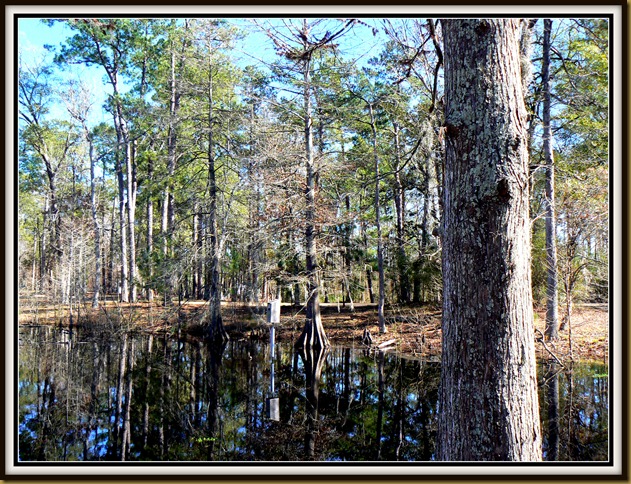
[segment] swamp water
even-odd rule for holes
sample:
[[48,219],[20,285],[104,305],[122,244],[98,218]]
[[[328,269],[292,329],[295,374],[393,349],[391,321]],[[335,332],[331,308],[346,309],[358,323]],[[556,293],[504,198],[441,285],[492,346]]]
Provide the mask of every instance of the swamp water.
[[[19,461],[34,461],[430,461],[434,458],[437,402],[440,367],[438,363],[336,346],[323,352],[296,353],[289,344],[270,344],[273,339],[232,341],[222,348],[212,348],[196,341],[139,334],[96,334],[83,330],[68,331],[47,327],[24,327],[20,329],[19,352]],[[606,461],[608,457],[608,370],[603,364],[587,363],[568,369],[539,364],[539,383],[544,459],[564,461]]]

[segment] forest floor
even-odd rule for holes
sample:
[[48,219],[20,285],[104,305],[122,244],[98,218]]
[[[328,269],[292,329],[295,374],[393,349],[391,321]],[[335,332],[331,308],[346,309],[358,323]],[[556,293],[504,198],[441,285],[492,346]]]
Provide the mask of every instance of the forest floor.
[[[436,359],[440,357],[441,341],[441,307],[427,306],[395,307],[386,309],[387,334],[379,334],[376,304],[355,304],[354,311],[336,304],[321,304],[322,318],[326,333],[332,345],[350,347],[367,348],[362,342],[364,330],[370,331],[373,340],[372,349],[387,343],[386,351],[393,351],[414,357]],[[174,333],[179,330],[194,336],[201,333],[200,326],[206,314],[207,303],[203,301],[189,301],[166,308],[157,302],[120,303],[109,301],[100,304],[99,308],[93,310],[88,303],[75,305],[71,310],[70,306],[53,306],[41,298],[31,296],[20,300],[19,324],[55,324],[66,327],[72,324],[84,326],[114,325],[119,328],[157,333]],[[570,360],[570,348],[574,360],[592,360],[607,361],[609,349],[609,313],[607,304],[593,305],[578,305],[574,308],[571,327],[571,347],[567,329],[560,332],[559,340],[545,343],[539,340],[545,326],[545,310],[535,310],[535,326],[538,332],[534,335],[537,357],[544,359],[557,358],[563,362]],[[269,338],[269,325],[265,323],[265,307],[226,302],[222,307],[225,327],[230,336],[237,339],[252,338]],[[283,304],[281,311],[281,322],[276,325],[276,340],[291,342],[299,337],[304,321],[304,308]]]

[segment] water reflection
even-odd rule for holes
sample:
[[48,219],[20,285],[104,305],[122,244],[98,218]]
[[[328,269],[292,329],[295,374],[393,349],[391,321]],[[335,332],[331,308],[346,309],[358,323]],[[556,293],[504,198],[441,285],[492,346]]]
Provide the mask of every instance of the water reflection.
[[[433,460],[440,365],[348,348],[297,352],[288,344],[275,342],[272,333],[269,341],[243,340],[212,347],[193,340],[133,334],[96,334],[80,329],[69,333],[46,327],[22,328],[19,355],[19,458],[23,461],[107,460],[120,461],[284,461],[313,460],[348,461],[382,460],[422,461]],[[544,458],[548,460],[607,460],[608,443],[608,382],[606,366],[578,365],[571,369],[541,366],[539,376],[541,409],[544,431]]]
[[547,400],[548,410],[547,414],[548,426],[548,433],[547,460],[552,461],[558,460],[560,444],[559,417],[559,375],[562,369],[557,363],[551,363],[547,373],[543,379],[544,386],[547,386]]
[[276,393],[275,386],[275,373],[274,366],[275,344],[275,328],[272,324],[270,328],[270,389],[269,394],[266,400],[266,415],[268,419],[275,421],[279,421],[279,398]]
[[299,353],[303,363],[305,376],[306,408],[306,416],[305,445],[304,454],[306,460],[313,460],[315,457],[315,438],[317,433],[319,433],[319,421],[318,412],[319,406],[320,384],[322,369],[329,351],[329,348],[312,348],[308,349],[301,349]]

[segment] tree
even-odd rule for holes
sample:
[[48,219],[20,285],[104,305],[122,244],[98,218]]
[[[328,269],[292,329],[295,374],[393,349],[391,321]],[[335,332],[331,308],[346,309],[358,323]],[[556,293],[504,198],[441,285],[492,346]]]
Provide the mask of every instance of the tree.
[[387,332],[384,310],[385,304],[385,277],[381,215],[380,188],[381,179],[380,174],[380,160],[378,148],[378,137],[376,123],[375,106],[380,100],[368,100],[356,93],[353,95],[363,101],[369,114],[368,123],[370,127],[371,137],[374,184],[375,184],[374,195],[375,227],[376,227],[378,279],[379,283],[378,290],[378,318],[379,332],[383,334]]
[[73,64],[98,65],[104,69],[112,92],[108,99],[108,108],[111,112],[116,130],[118,146],[116,168],[119,191],[119,222],[121,230],[120,240],[121,262],[121,297],[123,301],[135,301],[137,292],[137,267],[135,255],[135,212],[137,191],[136,168],[134,162],[135,155],[127,117],[125,112],[121,90],[121,75],[129,67],[128,50],[138,32],[137,25],[128,19],[72,19],[65,23],[77,33],[67,41],[56,58],[56,62]]
[[205,34],[204,39],[208,53],[208,62],[207,71],[208,77],[207,86],[207,120],[208,124],[207,139],[208,179],[209,208],[208,220],[210,240],[210,268],[209,289],[210,309],[209,320],[207,326],[207,333],[210,339],[228,339],[224,328],[221,313],[221,290],[219,278],[220,264],[220,249],[218,227],[217,201],[218,193],[216,179],[216,162],[214,134],[215,114],[214,84],[213,59],[212,55],[214,48],[213,41],[217,42],[213,30],[209,29]]
[[542,80],[543,94],[543,138],[546,173],[545,196],[545,214],[547,274],[546,327],[545,331],[547,339],[554,340],[558,338],[558,292],[557,269],[556,223],[555,204],[555,184],[552,127],[551,128],[551,92],[550,69],[552,19],[544,19]]
[[552,47],[554,72],[552,95],[555,102],[555,116],[557,127],[555,131],[555,169],[558,181],[557,224],[559,228],[559,274],[565,294],[565,308],[559,331],[568,330],[568,338],[571,338],[571,313],[574,298],[587,302],[606,302],[608,297],[608,209],[609,197],[607,188],[609,147],[609,27],[606,19],[574,19],[561,21]]
[[503,460],[536,461],[541,459],[541,438],[538,407],[530,269],[530,238],[528,174],[528,148],[523,87],[520,70],[520,21],[516,19],[451,19],[442,21],[445,53],[445,170],[443,236],[443,331],[438,452],[439,460]]
[[90,202],[93,226],[95,267],[92,302],[92,308],[97,308],[101,293],[101,289],[103,285],[101,279],[102,260],[101,253],[101,225],[98,217],[97,188],[95,169],[98,157],[95,152],[94,139],[94,133],[90,129],[88,125],[88,117],[92,106],[90,100],[91,94],[83,84],[71,85],[68,91],[68,99],[66,99],[66,107],[71,117],[80,125],[83,137],[88,146],[88,151],[90,178]]
[[[441,185],[440,181],[442,150],[437,134],[442,120],[443,101],[439,92],[439,80],[443,59],[442,49],[435,23],[433,19],[412,19],[400,21],[395,26],[389,19],[383,19],[384,31],[390,39],[381,57],[382,69],[396,90],[394,109],[392,116],[394,142],[393,185],[393,194],[396,218],[399,283],[399,300],[404,303],[409,301],[410,295],[406,289],[411,277],[413,302],[418,303],[438,298],[440,282],[438,231],[432,229],[440,218],[439,209]],[[409,230],[410,222],[405,220],[410,203],[416,204],[416,231]],[[409,233],[416,234],[417,256],[410,265],[413,236]],[[397,113],[406,103],[408,112]]]
[[313,104],[314,86],[312,82],[313,69],[317,54],[324,50],[334,48],[333,41],[339,38],[355,24],[353,19],[345,21],[338,30],[327,31],[322,35],[317,30],[321,21],[310,23],[303,18],[302,25],[294,28],[290,33],[291,38],[275,32],[270,28],[266,32],[274,43],[279,54],[291,64],[287,71],[292,71],[301,88],[302,102],[302,121],[304,137],[305,197],[306,204],[304,221],[307,287],[306,321],[302,332],[296,344],[300,348],[322,348],[330,345],[322,324],[320,312],[320,286],[316,244],[316,180],[319,175],[315,162],[313,142]]
[[[52,68],[42,62],[31,66],[25,65],[20,58],[18,86],[19,117],[24,126],[21,131],[22,149],[22,158],[33,156],[39,161],[31,160],[35,163],[41,162],[46,175],[47,187],[46,202],[44,210],[44,229],[40,243],[40,279],[53,289],[53,275],[64,251],[62,241],[62,217],[59,200],[59,182],[69,161],[71,151],[76,142],[76,134],[69,124],[59,120],[51,120],[49,114],[53,91],[51,84]],[[49,249],[46,242],[44,231],[50,230]]]

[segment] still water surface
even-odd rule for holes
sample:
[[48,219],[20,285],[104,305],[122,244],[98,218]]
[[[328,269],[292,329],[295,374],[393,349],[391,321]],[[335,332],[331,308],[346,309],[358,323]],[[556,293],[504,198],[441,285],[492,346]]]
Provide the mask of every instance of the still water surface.
[[[224,348],[212,348],[196,341],[173,337],[123,333],[96,334],[85,330],[63,331],[48,327],[29,327],[20,329],[19,358],[19,461],[429,461],[434,459],[437,404],[440,364],[351,348],[334,347],[324,352],[297,353],[289,344],[271,344],[271,338],[230,341]],[[539,365],[539,391],[544,438],[545,460],[596,461],[608,459],[608,367],[592,363],[574,365],[571,370]]]

